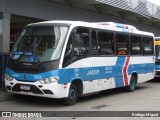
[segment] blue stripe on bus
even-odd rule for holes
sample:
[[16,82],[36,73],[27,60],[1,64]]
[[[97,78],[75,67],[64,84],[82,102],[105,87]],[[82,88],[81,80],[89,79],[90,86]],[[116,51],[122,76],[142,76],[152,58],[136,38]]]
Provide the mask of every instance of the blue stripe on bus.
[[126,57],[118,57],[117,61],[115,67],[116,65],[115,79],[115,81],[116,87],[120,87],[124,86],[123,76],[122,71],[125,61]]
[[[17,80],[26,81],[32,81],[32,82],[47,78],[55,76],[59,76],[60,78],[61,79],[57,82],[60,84],[73,82],[71,81],[75,79],[80,79],[84,81],[100,79],[110,78],[114,78],[115,80],[116,87],[119,87],[124,86],[122,71],[124,63],[125,63],[125,57],[119,57],[117,60],[116,65],[114,66],[95,67],[79,68],[67,68],[56,70],[51,71],[38,74],[19,73],[17,73],[8,68],[6,68],[6,73],[8,74]],[[150,72],[153,72],[154,70],[154,63],[149,63],[147,64],[137,64],[129,65],[128,70],[128,75],[131,75],[133,71],[137,72],[139,74]],[[25,74],[25,78],[24,76]]]

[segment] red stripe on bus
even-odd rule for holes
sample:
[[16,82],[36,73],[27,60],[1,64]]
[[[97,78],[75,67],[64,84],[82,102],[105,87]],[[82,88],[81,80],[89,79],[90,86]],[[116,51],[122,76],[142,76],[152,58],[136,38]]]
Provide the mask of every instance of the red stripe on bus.
[[129,55],[126,59],[126,61],[124,65],[123,72],[123,74],[125,85],[126,86],[130,85],[128,83],[128,76],[127,72],[130,58],[130,57]]

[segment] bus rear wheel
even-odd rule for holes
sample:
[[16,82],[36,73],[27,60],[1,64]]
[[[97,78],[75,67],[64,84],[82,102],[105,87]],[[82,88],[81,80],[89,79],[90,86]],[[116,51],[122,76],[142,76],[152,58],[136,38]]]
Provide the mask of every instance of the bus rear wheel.
[[131,78],[129,86],[126,87],[126,90],[129,92],[133,92],[134,91],[136,87],[136,82],[137,84],[136,79],[136,77],[135,76],[131,76]]
[[77,100],[78,96],[78,90],[76,85],[75,84],[71,84],[69,91],[68,96],[67,98],[63,98],[62,101],[62,103],[65,105],[69,105],[67,106],[75,104]]

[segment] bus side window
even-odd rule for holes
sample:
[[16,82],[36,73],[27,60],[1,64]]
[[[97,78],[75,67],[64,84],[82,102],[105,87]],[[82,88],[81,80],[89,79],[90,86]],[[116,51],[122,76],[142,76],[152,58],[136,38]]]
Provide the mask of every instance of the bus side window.
[[81,59],[87,57],[87,56],[89,52],[89,29],[87,28],[76,28],[74,29],[73,29],[70,35],[67,45],[64,57],[63,66],[64,67],[65,67],[76,61]]
[[130,36],[131,44],[131,55],[141,55],[141,47],[142,49],[141,44],[141,37],[139,36]]
[[129,53],[129,36],[124,34],[116,34],[116,38],[117,50],[117,55],[128,55]]
[[154,53],[154,47],[153,38],[149,37],[143,37],[143,55],[153,55]]
[[[76,61],[83,58],[87,57],[87,56],[89,53],[89,34],[90,33],[85,32],[85,29],[83,32],[83,28],[80,32],[81,33],[76,34],[76,38],[74,42],[74,50],[72,58],[73,61]],[[87,31],[89,32],[89,30]]]
[[114,40],[113,42],[114,34],[109,32],[104,31],[106,32],[102,31],[99,31],[98,36],[100,44],[100,52],[99,50],[101,56],[102,55],[113,55],[114,53]]

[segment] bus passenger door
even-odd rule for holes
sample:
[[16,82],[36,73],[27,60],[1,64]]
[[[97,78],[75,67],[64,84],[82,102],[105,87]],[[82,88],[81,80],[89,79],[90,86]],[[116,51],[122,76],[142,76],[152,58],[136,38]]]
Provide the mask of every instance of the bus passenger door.
[[88,65],[90,70],[88,70],[87,74],[90,80],[89,81],[85,81],[84,84],[84,93],[90,93],[100,91],[102,90],[102,85],[103,79],[99,79],[99,77],[98,77],[100,73],[100,72],[99,68],[96,68],[95,65],[93,67],[93,63],[94,65],[95,64],[96,58],[98,54],[98,48],[97,35],[97,31],[95,30],[91,30],[90,28],[89,35],[89,41],[90,55],[93,57],[89,58],[89,60]]

